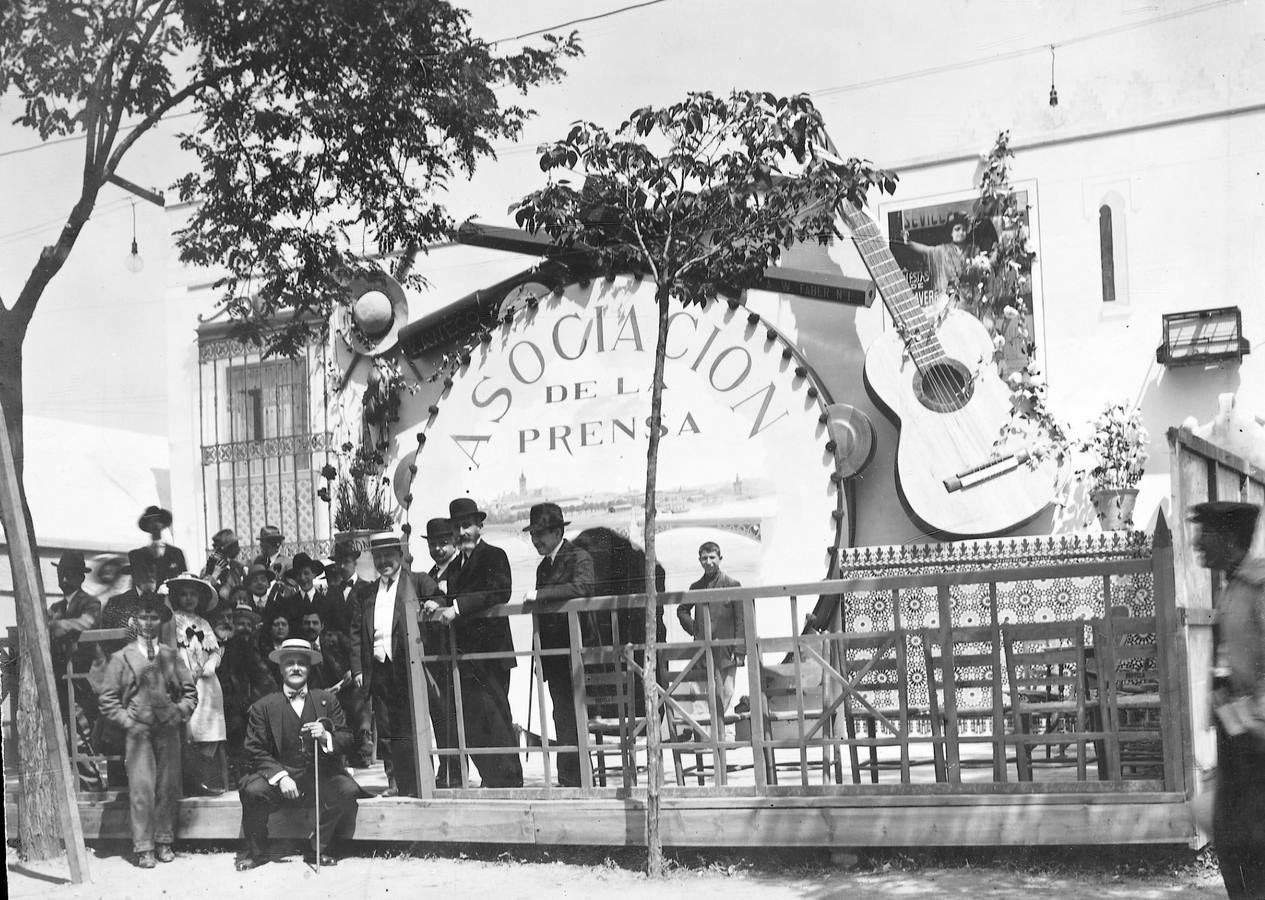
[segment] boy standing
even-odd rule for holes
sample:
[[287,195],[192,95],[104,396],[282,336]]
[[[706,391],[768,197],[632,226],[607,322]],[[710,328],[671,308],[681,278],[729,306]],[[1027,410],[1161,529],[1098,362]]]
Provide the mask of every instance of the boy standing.
[[197,695],[193,678],[174,648],[158,644],[159,628],[172,614],[157,594],[147,593],[138,599],[132,620],[137,639],[113,655],[107,665],[98,705],[103,716],[125,732],[125,759],[129,788],[131,827],[137,867],[148,869],[174,859],[172,848],[177,801],[180,796],[181,772],[181,729],[196,707]]
[[[734,695],[736,671],[745,659],[745,620],[742,602],[709,603],[703,615],[710,615],[711,637],[714,641],[738,639],[744,644],[712,647],[712,653],[715,671],[717,712],[722,718]],[[690,586],[690,591],[740,587],[740,583],[721,571],[722,553],[717,543],[709,541],[699,546],[699,561],[704,575]],[[692,615],[694,603],[681,603],[677,610],[679,620],[686,633],[700,639],[706,635],[700,623],[696,623]],[[700,681],[706,682],[705,669]]]

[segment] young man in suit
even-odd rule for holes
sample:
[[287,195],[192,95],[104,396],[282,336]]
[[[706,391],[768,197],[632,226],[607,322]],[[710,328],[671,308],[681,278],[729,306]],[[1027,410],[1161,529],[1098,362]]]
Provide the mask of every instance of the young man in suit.
[[[472,614],[509,602],[513,578],[505,551],[482,540],[482,526],[486,516],[472,499],[463,497],[451,501],[448,514],[454,529],[460,558],[457,572],[447,577],[450,605],[428,604],[426,610],[439,625],[451,625],[458,654],[489,652],[513,653],[514,647],[507,618],[469,618]],[[514,656],[459,662],[460,685],[467,747],[476,748],[518,748],[518,738],[513,722],[508,697],[510,669],[517,664]],[[522,787],[522,769],[518,752],[474,755],[483,787]]]
[[337,612],[323,586],[316,583],[316,578],[323,573],[323,566],[303,551],[294,555],[292,567],[285,575],[285,583],[291,587],[279,597],[275,608],[276,614],[285,616],[289,622],[291,634],[298,635],[303,632],[303,617],[310,612],[319,612],[324,623],[329,623],[337,619]]
[[321,663],[322,657],[303,639],[288,639],[269,656],[282,672],[284,688],[255,702],[249,710],[245,748],[255,770],[240,783],[244,845],[234,864],[238,872],[251,869],[268,862],[268,818],[284,801],[320,796],[320,830],[313,834],[312,845],[304,860],[326,866],[336,865],[337,859],[326,854],[332,837],[342,821],[355,816],[360,787],[343,770],[342,757],[353,741],[336,694],[307,686],[310,668]]
[[401,536],[391,533],[381,533],[371,536],[370,547],[378,579],[358,585],[353,594],[350,666],[356,685],[370,698],[378,736],[378,750],[388,777],[388,788],[381,796],[417,796],[418,785],[413,746],[414,730],[409,695],[408,651],[405,602],[411,595],[424,602],[440,593],[433,580],[423,573],[411,573],[403,568],[404,557]]
[[[571,523],[564,520],[561,509],[556,503],[534,504],[530,509],[528,526],[522,530],[529,533],[534,547],[542,558],[537,570],[536,589],[527,593],[525,600],[541,604],[592,596],[595,583],[593,560],[586,551],[564,539],[564,528]],[[565,745],[576,745],[578,741],[570,656],[541,656],[542,674],[548,684],[553,712],[556,742]],[[563,649],[571,646],[568,616],[561,613],[535,613],[534,618],[542,649]],[[559,785],[566,787],[580,787],[579,758],[577,752],[559,752],[557,758]]]
[[165,543],[162,538],[162,532],[171,526],[173,519],[171,511],[151,505],[142,514],[138,520],[138,528],[150,535],[150,544],[129,551],[128,556],[134,581],[139,577],[146,577],[153,580],[155,587],[161,586],[167,580],[188,571],[184,555],[180,548]]
[[352,542],[344,541],[335,544],[332,552],[334,567],[326,567],[327,593],[333,619],[326,623],[328,627],[334,628],[350,634],[351,612],[350,598],[355,587],[360,581],[357,574],[357,565],[361,552]]
[[264,525],[260,530],[257,538],[260,549],[260,553],[253,559],[253,564],[260,564],[270,569],[276,578],[281,578],[291,567],[291,560],[290,556],[281,552],[281,548],[285,538],[280,529],[271,525]]
[[[715,675],[716,702],[719,715],[723,717],[734,695],[737,669],[743,663],[745,655],[742,648],[737,646],[712,647]],[[706,609],[710,619],[710,633],[713,640],[745,640],[745,620],[742,602],[708,603]],[[707,541],[699,547],[698,558],[704,574],[690,586],[689,591],[741,587],[740,583],[721,571],[722,554],[718,543]],[[677,609],[678,618],[684,630],[692,637],[701,639],[705,636],[702,622],[697,623],[692,615],[695,604],[682,602]],[[705,685],[707,680],[705,664],[701,659],[692,676]],[[710,719],[711,715],[706,703],[702,703],[696,711],[697,716]]]
[[50,606],[48,613],[48,628],[52,662],[58,685],[57,697],[63,718],[67,723],[67,738],[83,745],[90,745],[93,726],[97,717],[97,698],[87,682],[79,679],[69,682],[75,698],[76,714],[74,722],[69,720],[68,692],[63,678],[68,664],[73,663],[75,673],[87,673],[91,668],[95,654],[92,648],[79,648],[78,637],[85,631],[97,628],[103,607],[97,598],[83,590],[83,583],[89,571],[81,551],[64,551],[56,564],[57,579],[63,598]]
[[125,735],[124,754],[128,780],[132,839],[138,868],[154,868],[156,862],[172,862],[176,804],[181,794],[181,730],[198,703],[195,682],[175,649],[158,644],[158,630],[173,614],[157,594],[146,592],[137,600],[132,622],[137,638],[112,656],[106,668],[99,700],[102,716]]

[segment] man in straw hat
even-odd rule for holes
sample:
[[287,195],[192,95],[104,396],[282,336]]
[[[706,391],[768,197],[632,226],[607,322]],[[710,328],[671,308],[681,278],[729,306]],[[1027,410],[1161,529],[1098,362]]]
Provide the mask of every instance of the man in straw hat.
[[354,741],[335,693],[307,686],[310,669],[321,662],[321,654],[313,650],[307,641],[287,638],[269,657],[281,670],[284,688],[257,701],[249,710],[245,747],[255,771],[242,780],[239,791],[242,808],[242,832],[245,842],[234,864],[239,872],[268,863],[268,818],[285,801],[304,800],[315,807],[319,797],[319,829],[314,830],[306,861],[324,866],[336,865],[337,859],[326,854],[332,837],[341,822],[356,814],[360,786],[343,771],[342,756]]
[[[529,513],[529,523],[522,531],[529,533],[533,545],[542,558],[538,566],[535,591],[528,591],[526,600],[544,603],[592,596],[595,582],[593,561],[589,554],[564,538],[564,528],[571,523],[565,520],[560,507],[556,503],[546,502],[533,505]],[[542,675],[548,683],[557,743],[575,746],[578,742],[574,690],[570,656],[547,656],[541,658]],[[536,613],[535,618],[542,649],[571,648],[568,617],[561,613]],[[559,785],[566,787],[580,787],[579,758],[577,752],[560,752],[556,760]]]
[[[508,699],[510,671],[516,664],[509,622],[506,618],[470,618],[473,614],[509,602],[513,580],[506,551],[481,539],[486,515],[472,498],[458,497],[449,503],[449,515],[460,557],[456,573],[447,575],[449,606],[427,606],[433,621],[440,625],[451,625],[458,654],[494,652],[506,654],[498,658],[460,661],[459,669],[466,744],[473,748],[517,748],[518,742]],[[518,752],[473,755],[483,787],[520,787],[523,783],[521,761]]]
[[418,786],[413,747],[414,728],[408,690],[406,604],[411,595],[423,602],[437,595],[438,589],[433,580],[423,573],[411,573],[403,568],[403,549],[401,535],[384,531],[370,537],[370,547],[378,579],[358,585],[353,593],[350,664],[354,682],[370,699],[377,732],[378,750],[388,777],[388,787],[382,796],[417,795]]
[[1249,555],[1260,507],[1247,503],[1216,501],[1193,506],[1190,519],[1199,527],[1194,543],[1205,567],[1225,573],[1226,580],[1216,604],[1214,624],[1214,660],[1212,705],[1217,735],[1217,783],[1212,826],[1213,840],[1226,889],[1231,898],[1265,898],[1265,559]]
[[158,595],[147,591],[136,600],[131,625],[137,638],[113,655],[107,665],[99,700],[102,716],[125,734],[124,753],[128,779],[131,827],[136,866],[153,869],[156,862],[170,862],[181,776],[181,729],[196,707],[197,695],[193,678],[175,650],[158,642],[160,625],[171,618],[172,612]]
[[152,581],[155,587],[162,585],[166,580],[187,571],[185,558],[180,548],[167,544],[162,537],[163,531],[171,526],[173,519],[171,512],[155,505],[148,506],[137,521],[140,530],[150,535],[150,541],[147,545],[128,551],[134,582],[141,578],[146,581]]

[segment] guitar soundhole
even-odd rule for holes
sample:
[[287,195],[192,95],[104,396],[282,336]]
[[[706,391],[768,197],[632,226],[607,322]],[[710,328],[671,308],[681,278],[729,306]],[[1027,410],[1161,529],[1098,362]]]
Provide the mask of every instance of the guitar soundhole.
[[951,359],[935,363],[920,371],[914,380],[914,390],[921,403],[932,411],[944,413],[953,412],[965,406],[972,396],[974,383],[969,372],[962,363]]

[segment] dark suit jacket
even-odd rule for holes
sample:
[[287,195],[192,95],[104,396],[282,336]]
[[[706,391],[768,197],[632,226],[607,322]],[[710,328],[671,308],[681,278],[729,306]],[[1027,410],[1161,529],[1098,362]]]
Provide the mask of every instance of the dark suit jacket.
[[301,716],[296,716],[284,693],[279,691],[258,700],[250,707],[244,748],[256,774],[268,779],[284,769],[296,782],[310,775],[313,756],[311,742],[304,744],[301,731],[302,724],[321,720],[333,734],[333,753],[326,753],[321,746],[321,771],[332,775],[342,770],[341,758],[352,745],[354,740],[336,695],[310,686]]
[[[353,675],[363,675],[363,687],[367,694],[371,686],[373,669],[374,621],[379,581],[357,583],[352,594],[352,623],[350,633],[350,665]],[[397,575],[395,605],[393,614],[391,659],[400,664],[406,659],[407,639],[405,616],[405,601],[412,593],[421,603],[440,594],[434,581],[427,574],[402,572]]]
[[[543,604],[593,595],[595,580],[593,561],[588,552],[563,539],[552,562],[546,557],[541,560],[537,570],[536,602]],[[536,618],[542,648],[565,648],[571,646],[567,614],[561,613],[537,613]],[[555,656],[542,659],[542,670],[547,676],[557,671],[571,669],[567,657]],[[581,615],[582,622],[587,618]]]
[[343,677],[351,672],[352,651],[350,638],[345,634],[336,630],[326,630],[321,634],[319,650],[323,658],[321,664],[312,668],[308,681],[314,686],[326,689],[331,689],[340,682]]
[[167,580],[188,570],[184,555],[180,548],[167,544],[162,558],[156,557],[151,546],[147,545],[129,551],[128,556],[134,582],[139,580],[139,572],[153,572],[156,586],[163,584]]
[[[471,614],[509,602],[512,585],[511,568],[505,551],[481,540],[456,574],[448,579],[448,594],[459,610],[454,626],[458,652],[513,652],[514,648],[508,618],[467,618]],[[513,657],[507,657],[502,660],[487,660],[484,664],[511,668],[518,665]]]
[[80,635],[83,631],[97,628],[102,612],[102,605],[98,599],[79,588],[68,599],[64,598],[52,604],[48,611],[50,639],[54,656],[62,660],[73,651]]
[[314,587],[312,601],[308,600],[300,589],[287,586],[278,590],[271,598],[265,608],[264,619],[269,622],[278,617],[285,617],[289,622],[291,636],[302,634],[302,617],[310,611],[320,612],[324,628],[338,630],[343,617],[340,609],[320,586]]
[[[461,556],[456,554],[445,569],[442,578],[439,575],[439,565],[433,566],[427,573],[436,583],[442,593],[435,598],[442,606],[451,606],[450,588],[461,568]],[[421,632],[424,646],[428,654],[447,653],[449,631],[447,627],[431,621],[424,621]],[[443,664],[439,664],[439,668],[443,670]],[[431,664],[432,668],[437,664]]]

